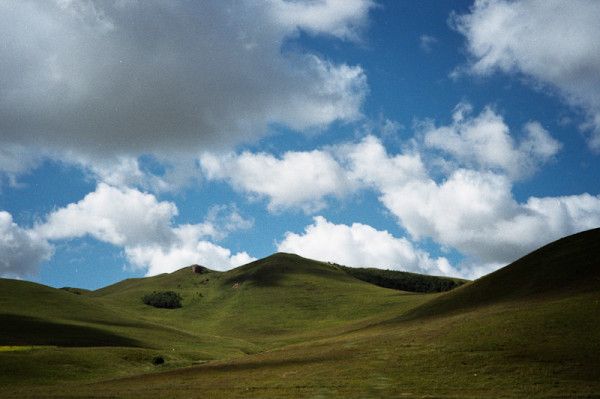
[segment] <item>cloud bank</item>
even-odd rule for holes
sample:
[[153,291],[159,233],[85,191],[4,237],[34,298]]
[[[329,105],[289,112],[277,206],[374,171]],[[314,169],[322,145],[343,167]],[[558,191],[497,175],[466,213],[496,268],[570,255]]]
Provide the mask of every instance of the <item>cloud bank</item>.
[[355,39],[366,22],[372,2],[364,0],[311,2],[290,2],[279,0],[260,2],[225,1],[220,2],[87,0],[27,1],[0,2],[0,34],[4,44],[0,49],[0,132],[4,145],[73,152],[97,158],[147,153],[185,153],[209,147],[220,147],[264,136],[270,124],[280,124],[296,130],[322,128],[335,121],[353,121],[361,116],[361,106],[367,91],[366,77],[361,67],[331,62],[314,54],[283,51],[283,45],[302,31],[345,39]]

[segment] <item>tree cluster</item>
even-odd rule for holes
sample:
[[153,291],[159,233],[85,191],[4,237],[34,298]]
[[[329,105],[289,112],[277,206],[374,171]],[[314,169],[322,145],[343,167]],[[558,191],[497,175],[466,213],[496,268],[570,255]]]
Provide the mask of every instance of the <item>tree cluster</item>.
[[415,292],[439,292],[448,291],[465,283],[463,280],[444,277],[432,276],[406,272],[368,268],[354,268],[341,266],[347,273],[360,280],[364,281],[386,288]]
[[144,304],[152,306],[159,308],[166,308],[170,309],[182,307],[182,297],[177,293],[173,291],[165,291],[157,292],[155,291],[151,293],[143,296],[142,300]]

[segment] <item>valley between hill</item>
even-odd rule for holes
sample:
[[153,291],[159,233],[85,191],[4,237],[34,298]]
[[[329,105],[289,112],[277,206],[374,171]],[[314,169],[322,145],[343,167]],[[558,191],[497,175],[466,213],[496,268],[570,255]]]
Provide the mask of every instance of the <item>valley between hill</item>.
[[[170,274],[123,281],[96,291],[56,289],[29,282],[0,279],[0,397],[234,397],[457,397],[600,397],[600,228],[558,240],[477,281],[421,279],[432,286],[461,285],[447,292],[422,293],[396,290],[373,284],[406,285],[407,274],[382,276],[380,271],[349,272],[338,265],[314,261],[290,254],[277,254],[224,273],[203,269],[195,274],[187,267]],[[141,299],[147,292],[173,290],[183,297],[183,307],[176,309],[160,309],[145,305]],[[151,360],[160,355],[166,362],[156,367]]]

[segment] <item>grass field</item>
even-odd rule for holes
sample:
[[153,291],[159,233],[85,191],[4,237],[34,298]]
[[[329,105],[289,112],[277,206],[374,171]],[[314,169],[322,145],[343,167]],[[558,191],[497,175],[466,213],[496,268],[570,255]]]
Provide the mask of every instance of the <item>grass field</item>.
[[[192,273],[190,268],[150,278],[127,280],[96,291],[55,289],[22,281],[0,279],[0,397],[240,397],[455,397],[536,397],[545,398],[600,397],[600,228],[557,241],[496,272],[445,293],[415,293],[388,289],[359,280],[335,265],[312,261],[290,254],[277,254],[227,272]],[[158,309],[142,304],[141,297],[151,291],[174,290],[184,298],[182,309]],[[164,356],[165,364],[156,366],[151,363],[154,356]]]

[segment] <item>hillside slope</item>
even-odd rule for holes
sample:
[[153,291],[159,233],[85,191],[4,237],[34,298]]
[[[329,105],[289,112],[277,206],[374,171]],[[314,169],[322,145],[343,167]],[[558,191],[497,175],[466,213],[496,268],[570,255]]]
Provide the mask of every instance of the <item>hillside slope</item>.
[[140,346],[141,344],[130,337],[128,338],[111,331],[110,326],[122,326],[133,325],[130,320],[92,300],[64,291],[34,283],[16,280],[0,279],[0,323],[3,327],[0,331],[0,345],[47,345],[70,346]]
[[66,290],[53,288],[30,282],[0,278],[0,384],[17,385],[54,383],[62,381],[86,379],[153,371],[151,360],[157,353],[167,353],[171,367],[188,365],[194,362],[242,355],[259,349],[255,346],[243,340],[181,330],[164,323],[142,320],[132,313],[84,293],[79,295]]
[[600,228],[569,236],[548,244],[521,258],[507,266],[441,296],[413,310],[412,316],[440,313],[491,304],[504,301],[514,301],[546,297],[556,297],[600,290]]

